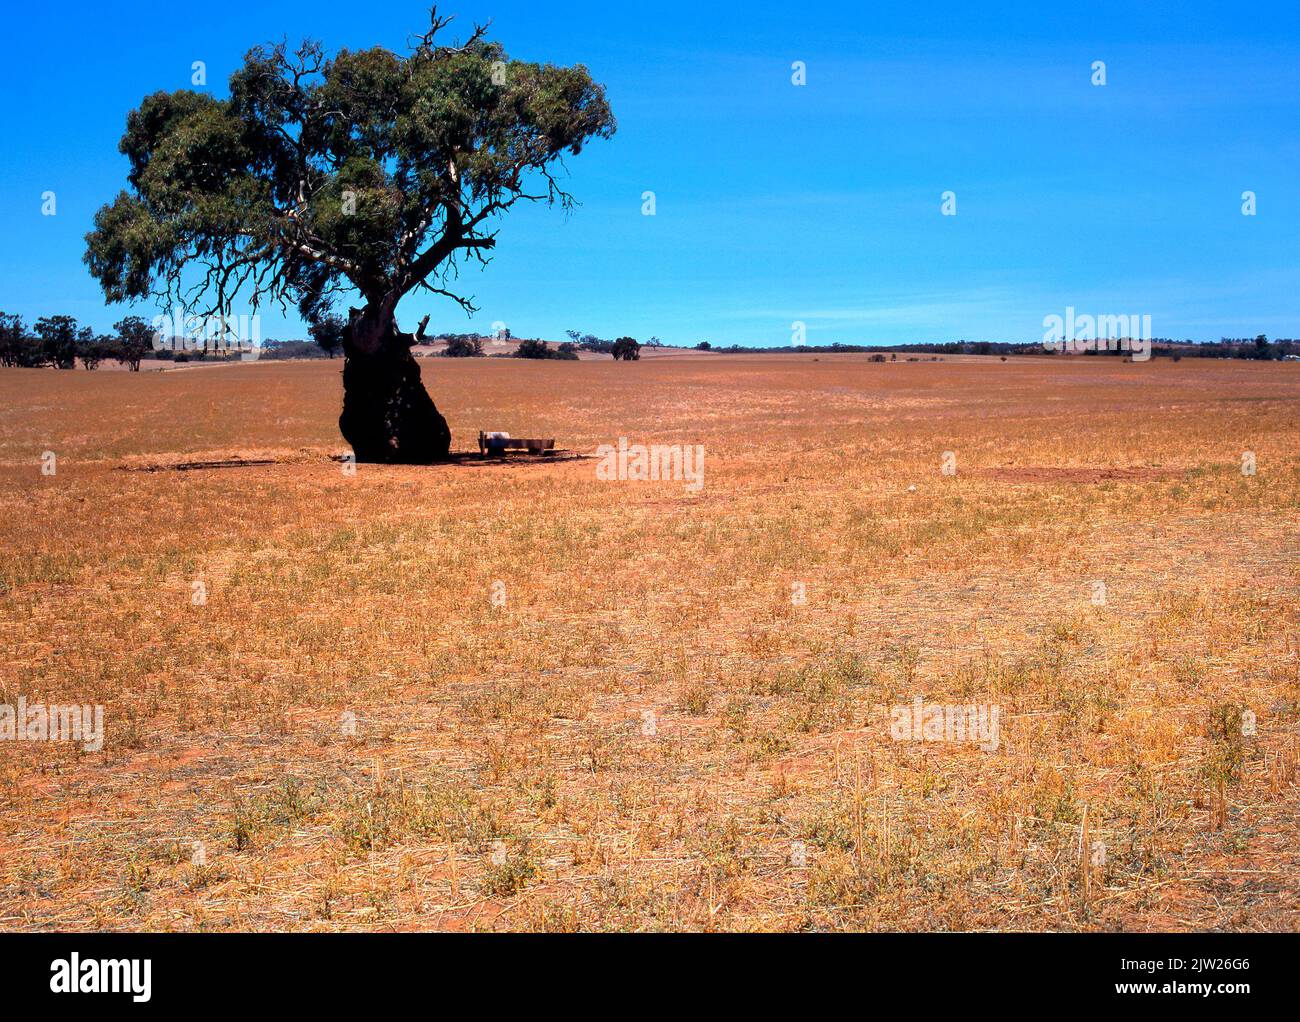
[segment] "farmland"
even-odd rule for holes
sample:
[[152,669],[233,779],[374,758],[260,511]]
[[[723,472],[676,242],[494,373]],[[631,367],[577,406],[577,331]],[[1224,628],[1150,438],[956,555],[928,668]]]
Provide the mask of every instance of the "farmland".
[[[339,361],[257,363],[140,373],[0,370],[0,703],[102,705],[103,748],[53,741],[0,742],[0,926],[6,929],[503,930],[1300,929],[1300,639],[1296,595],[1300,587],[1300,365],[1197,360],[1126,363],[1114,358],[968,358],[875,364],[862,355],[692,356],[629,363],[422,359],[424,381],[452,427],[454,451],[472,450],[479,428],[553,438],[569,455],[418,467],[341,464]],[[703,485],[597,478],[595,449],[618,441],[703,447]],[[894,738],[894,708],[923,703],[998,707],[997,746]],[[241,460],[267,464],[181,471],[183,462]]]

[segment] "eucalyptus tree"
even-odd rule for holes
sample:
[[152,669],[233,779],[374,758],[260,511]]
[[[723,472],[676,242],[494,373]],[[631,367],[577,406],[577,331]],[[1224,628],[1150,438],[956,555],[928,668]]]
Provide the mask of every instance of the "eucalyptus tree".
[[139,372],[141,361],[153,347],[154,329],[140,316],[128,316],[115,324],[116,339],[112,347],[112,357],[128,367],[128,371]]
[[522,200],[572,207],[574,199],[559,183],[565,155],[577,155],[592,139],[612,137],[616,124],[603,88],[584,67],[511,60],[481,25],[461,44],[439,42],[450,20],[433,9],[428,30],[410,40],[405,55],[380,47],[328,54],[318,42],[255,47],[230,79],[227,99],[189,90],[153,93],[129,114],[120,149],[129,161],[128,188],[97,213],[85,260],[110,301],[159,299],[203,316],[228,316],[236,303],[294,305],[310,322],[319,322],[340,299],[351,304],[344,339],[344,396],[339,428],[360,461],[423,463],[447,457],[450,431],[425,389],[410,349],[416,336],[397,329],[397,304],[414,291],[444,296],[471,313],[475,307],[456,285],[461,267],[488,262],[504,214]]

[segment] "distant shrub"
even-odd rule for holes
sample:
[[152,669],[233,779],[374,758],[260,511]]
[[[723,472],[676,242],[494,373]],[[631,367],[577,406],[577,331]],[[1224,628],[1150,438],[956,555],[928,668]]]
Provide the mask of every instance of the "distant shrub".
[[482,337],[469,335],[451,336],[447,342],[447,348],[441,353],[445,357],[457,358],[462,357],[484,357]]
[[625,336],[619,338],[615,341],[611,352],[615,360],[633,361],[640,359],[640,344],[633,338]]
[[534,339],[527,339],[520,342],[514,354],[515,358],[532,359],[547,359],[551,357],[551,352],[546,342]]

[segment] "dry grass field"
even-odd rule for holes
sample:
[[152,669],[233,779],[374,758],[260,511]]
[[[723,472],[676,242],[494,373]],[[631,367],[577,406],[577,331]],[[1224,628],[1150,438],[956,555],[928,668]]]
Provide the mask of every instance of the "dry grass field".
[[[103,704],[107,732],[100,752],[67,742],[0,742],[0,929],[331,930],[1111,930],[1300,929],[1299,365],[1188,360],[1133,364],[1103,358],[869,362],[862,356],[659,357],[639,363],[428,359],[422,372],[462,451],[483,428],[552,437],[579,457],[413,467],[340,466],[340,362],[265,363],[144,373],[0,371],[0,703]],[[619,440],[705,446],[705,484],[598,480],[595,448]],[[999,746],[893,740],[890,709],[924,701],[998,706]],[[177,462],[239,457],[273,464],[177,472]]]

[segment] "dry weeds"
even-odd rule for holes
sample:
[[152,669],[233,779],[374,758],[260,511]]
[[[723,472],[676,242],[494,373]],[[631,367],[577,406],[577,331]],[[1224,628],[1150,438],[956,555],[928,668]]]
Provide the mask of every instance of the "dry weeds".
[[[0,927],[8,929],[1296,929],[1300,926],[1298,540],[1300,366],[1029,359],[870,364],[862,356],[767,356],[558,363],[437,360],[423,370],[462,450],[485,428],[550,437],[581,453],[618,440],[706,445],[706,484],[597,482],[593,460],[343,470],[336,462],[340,362],[254,364],[161,374],[0,372],[0,477],[3,481],[0,701],[103,703],[108,739],[98,754],[64,743],[0,742]],[[926,701],[998,703],[1004,712],[1001,748],[891,741],[889,706]],[[275,463],[180,472],[121,470],[227,458]],[[1244,708],[1257,714],[1253,736],[1234,726]],[[57,476],[41,476],[43,451],[59,455]],[[940,474],[942,452],[956,453],[957,476]],[[1242,451],[1256,453],[1258,474],[1241,474]],[[1106,582],[1106,606],[1090,602],[1094,580]],[[1103,840],[1104,863],[1082,852]]]

